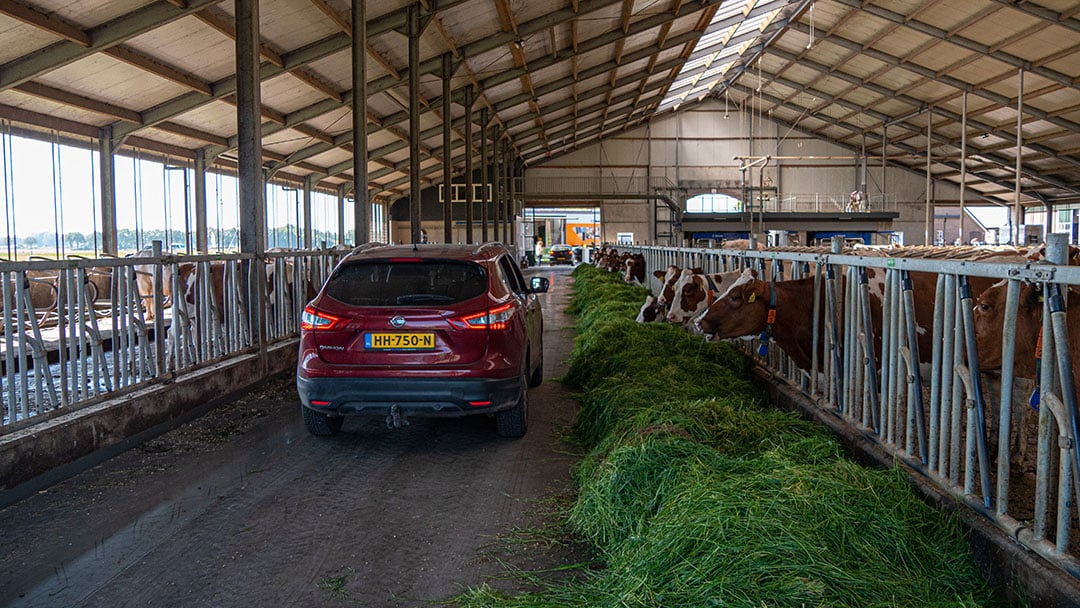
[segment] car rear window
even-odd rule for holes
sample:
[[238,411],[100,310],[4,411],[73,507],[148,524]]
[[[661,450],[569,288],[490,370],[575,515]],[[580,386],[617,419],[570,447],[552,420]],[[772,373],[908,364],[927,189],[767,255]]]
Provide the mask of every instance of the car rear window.
[[487,290],[487,278],[484,269],[477,264],[466,262],[439,260],[405,261],[388,261],[351,262],[338,268],[327,282],[325,294],[341,302],[356,306],[425,306],[451,304],[473,298],[482,294]]

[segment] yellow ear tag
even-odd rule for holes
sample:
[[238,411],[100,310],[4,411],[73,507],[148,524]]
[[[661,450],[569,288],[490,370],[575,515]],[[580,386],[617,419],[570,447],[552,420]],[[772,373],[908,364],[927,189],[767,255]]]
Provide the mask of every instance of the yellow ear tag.
[[756,298],[756,293],[752,291],[748,299],[748,303],[752,303],[755,302]]

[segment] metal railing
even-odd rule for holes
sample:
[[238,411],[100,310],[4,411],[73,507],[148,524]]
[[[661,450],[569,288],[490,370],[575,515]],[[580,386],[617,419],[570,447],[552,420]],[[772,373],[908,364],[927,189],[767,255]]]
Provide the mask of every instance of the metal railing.
[[[1009,535],[1076,578],[1080,578],[1075,505],[1080,504],[1080,482],[1077,475],[1077,403],[1068,345],[1080,328],[1068,326],[1064,303],[1070,286],[1080,285],[1080,266],[1067,266],[1064,235],[1054,235],[1046,257],[1061,262],[999,263],[842,254],[645,247],[626,247],[629,252],[644,253],[649,271],[673,266],[699,267],[710,273],[754,267],[762,280],[813,278],[814,299],[805,303],[807,328],[812,323],[813,360],[809,369],[800,369],[778,348],[770,348],[763,363],[819,407],[833,413],[855,432],[873,435],[890,454],[918,470],[942,490],[987,516]],[[1041,362],[1037,378],[1029,378],[1041,405],[1035,413],[1014,371],[1019,292],[1024,285],[1032,289],[1037,285],[1047,296],[1042,304]],[[977,332],[973,317],[972,279],[985,283],[1004,281],[1006,293],[1001,333],[1001,380],[980,371],[980,362],[995,354],[976,347]],[[919,353],[919,333],[930,332],[932,351]],[[871,290],[868,274],[883,278],[883,292]],[[756,357],[761,338],[739,343]],[[657,293],[661,283],[647,272],[651,292]],[[913,287],[912,278],[917,276],[922,292]],[[915,324],[921,310],[923,323]]]
[[0,393],[3,399],[0,433],[24,428],[59,415],[187,372],[297,335],[302,309],[347,249],[269,252],[259,260],[250,254],[175,256],[162,254],[143,257],[0,262],[0,289],[4,298],[0,331]]
[[852,203],[850,193],[835,194],[823,193],[800,194],[796,193],[781,193],[775,198],[769,198],[765,201],[764,210],[768,212],[812,212],[816,213],[849,212],[853,213],[866,212],[893,212],[897,210],[896,194],[870,194],[856,204]]

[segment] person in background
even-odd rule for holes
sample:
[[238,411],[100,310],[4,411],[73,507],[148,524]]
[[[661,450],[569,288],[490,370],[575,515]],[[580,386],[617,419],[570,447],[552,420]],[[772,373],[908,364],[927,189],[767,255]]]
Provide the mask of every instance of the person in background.
[[535,259],[537,264],[539,265],[543,249],[543,238],[538,237],[536,241],[535,248]]

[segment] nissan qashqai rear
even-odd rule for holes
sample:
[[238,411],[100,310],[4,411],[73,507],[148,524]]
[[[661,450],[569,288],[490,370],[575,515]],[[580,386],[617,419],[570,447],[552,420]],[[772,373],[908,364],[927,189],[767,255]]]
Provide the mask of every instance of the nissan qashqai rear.
[[494,415],[500,436],[522,437],[527,429],[527,391],[542,380],[542,311],[537,294],[548,290],[548,280],[537,276],[527,283],[507,249],[499,244],[481,246],[435,245],[374,247],[349,255],[337,266],[316,298],[303,310],[297,378],[305,426],[314,435],[333,435],[340,430],[345,415],[382,415],[390,426],[401,426],[411,417],[451,417],[480,414]]

